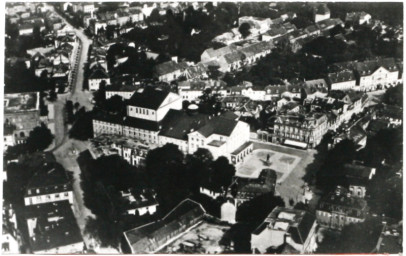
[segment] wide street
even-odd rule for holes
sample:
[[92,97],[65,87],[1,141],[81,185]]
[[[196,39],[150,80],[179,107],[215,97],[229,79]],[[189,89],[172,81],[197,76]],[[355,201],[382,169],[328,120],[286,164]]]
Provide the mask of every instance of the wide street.
[[[86,222],[86,218],[94,216],[88,208],[84,205],[83,198],[83,192],[80,183],[80,169],[77,161],[78,153],[87,149],[88,142],[86,142],[70,139],[68,135],[68,129],[65,122],[66,113],[65,110],[65,104],[67,100],[71,100],[74,103],[78,102],[82,108],[83,105],[86,110],[91,110],[93,107],[90,101],[92,95],[90,92],[83,90],[84,70],[89,48],[92,42],[83,32],[83,29],[78,29],[72,26],[61,16],[54,10],[53,10],[55,14],[61,18],[75,33],[80,41],[81,46],[77,63],[72,63],[72,67],[76,68],[72,72],[76,72],[76,77],[68,93],[64,94],[59,94],[57,100],[54,104],[55,108],[55,147],[53,152],[58,162],[62,164],[65,169],[73,173],[73,187],[75,198],[75,216],[82,233],[85,242],[88,248],[92,246],[93,240],[85,234],[84,230]],[[118,253],[117,250],[110,248],[99,248],[94,250],[99,253]]]

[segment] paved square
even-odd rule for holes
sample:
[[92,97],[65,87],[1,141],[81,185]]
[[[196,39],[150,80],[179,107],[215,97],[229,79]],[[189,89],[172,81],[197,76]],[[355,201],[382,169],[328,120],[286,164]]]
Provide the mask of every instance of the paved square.
[[301,159],[301,157],[295,155],[291,155],[275,151],[268,149],[256,149],[250,155],[245,158],[243,163],[237,166],[236,176],[247,178],[257,178],[262,170],[266,168],[272,169],[276,171],[278,176],[277,181],[279,183],[283,182],[289,175],[292,170],[294,169]]

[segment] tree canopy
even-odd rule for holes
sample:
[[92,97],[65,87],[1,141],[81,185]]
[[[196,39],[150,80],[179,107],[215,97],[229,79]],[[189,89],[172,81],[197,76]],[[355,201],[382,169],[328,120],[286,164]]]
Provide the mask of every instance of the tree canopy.
[[242,23],[239,27],[239,29],[238,29],[242,36],[244,38],[248,37],[251,33],[250,31],[251,27],[249,23]]

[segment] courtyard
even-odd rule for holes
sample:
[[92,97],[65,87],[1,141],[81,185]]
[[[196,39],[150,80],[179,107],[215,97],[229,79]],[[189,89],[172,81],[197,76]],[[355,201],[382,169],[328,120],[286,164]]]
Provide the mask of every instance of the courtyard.
[[174,242],[167,246],[158,253],[163,253],[165,254],[170,253],[185,254],[195,253],[216,254],[224,252],[224,246],[221,246],[219,243],[223,236],[230,228],[229,226],[216,224],[204,221],[198,225],[187,232]]

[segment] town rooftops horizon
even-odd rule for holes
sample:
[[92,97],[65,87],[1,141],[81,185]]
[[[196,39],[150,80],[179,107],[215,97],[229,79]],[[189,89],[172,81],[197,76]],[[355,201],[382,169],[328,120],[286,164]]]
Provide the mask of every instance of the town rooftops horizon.
[[38,92],[25,92],[21,93],[5,93],[4,96],[4,113],[6,114],[11,113],[15,113],[33,111],[38,111],[39,109],[40,93]]

